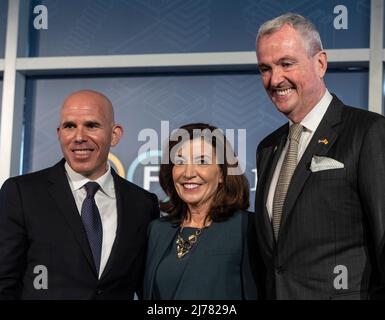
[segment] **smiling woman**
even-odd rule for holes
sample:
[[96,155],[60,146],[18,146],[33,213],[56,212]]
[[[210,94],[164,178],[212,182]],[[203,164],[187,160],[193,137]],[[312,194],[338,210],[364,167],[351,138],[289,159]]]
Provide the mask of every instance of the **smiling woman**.
[[[246,177],[239,171],[237,175],[229,169],[239,167],[233,150],[223,134],[215,127],[201,122],[183,126],[174,132],[168,140],[164,149],[164,158],[171,161],[161,164],[159,181],[169,200],[161,205],[161,210],[168,214],[152,223],[149,230],[149,241],[146,268],[144,295],[145,299],[257,299],[257,289],[255,273],[256,268],[251,263],[248,256],[254,256],[255,243],[253,232],[254,228],[249,213],[245,211],[249,205],[249,189]],[[199,286],[199,291],[194,289]]]
[[207,219],[207,214],[209,211],[214,197],[223,182],[221,171],[216,159],[216,155],[210,144],[202,138],[196,138],[196,139],[185,142],[179,150],[172,169],[172,175],[175,189],[180,199],[186,203],[188,208],[188,218],[184,221],[183,225],[188,226],[193,226],[202,227],[204,223],[200,224],[199,217]]
[[166,144],[163,158],[171,159],[168,163],[163,163],[160,168],[159,181],[166,194],[170,197],[169,201],[161,204],[161,209],[169,214],[171,222],[182,224],[183,226],[202,227],[214,221],[222,221],[229,217],[237,210],[246,210],[249,205],[249,188],[247,178],[240,172],[234,174],[231,169],[239,167],[233,150],[225,137],[218,128],[202,123],[184,125],[173,133]]

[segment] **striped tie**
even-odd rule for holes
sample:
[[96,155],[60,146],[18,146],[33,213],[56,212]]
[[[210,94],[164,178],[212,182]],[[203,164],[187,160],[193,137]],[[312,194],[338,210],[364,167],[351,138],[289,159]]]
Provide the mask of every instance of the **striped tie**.
[[303,126],[300,124],[293,124],[290,128],[288,137],[289,141],[288,149],[283,162],[277,183],[274,196],[273,203],[273,215],[272,220],[275,239],[277,240],[280,226],[283,207],[288,189],[292,176],[295,170],[297,164],[298,154],[298,147],[301,134],[303,130]]

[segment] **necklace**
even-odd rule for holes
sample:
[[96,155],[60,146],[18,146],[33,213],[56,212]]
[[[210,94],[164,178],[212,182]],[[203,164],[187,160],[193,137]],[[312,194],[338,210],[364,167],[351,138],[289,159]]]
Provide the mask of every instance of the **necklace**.
[[202,231],[202,228],[197,230],[191,235],[186,239],[184,239],[182,235],[182,231],[185,227],[181,227],[178,233],[176,242],[177,246],[177,256],[179,259],[184,257],[185,255],[189,253],[192,247],[197,241],[198,238]]

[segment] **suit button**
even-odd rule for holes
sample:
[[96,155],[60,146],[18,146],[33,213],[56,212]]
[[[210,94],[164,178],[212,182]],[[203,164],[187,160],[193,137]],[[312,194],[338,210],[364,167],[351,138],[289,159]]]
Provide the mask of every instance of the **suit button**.
[[103,291],[102,289],[98,289],[97,292],[98,295],[100,295],[104,292]]

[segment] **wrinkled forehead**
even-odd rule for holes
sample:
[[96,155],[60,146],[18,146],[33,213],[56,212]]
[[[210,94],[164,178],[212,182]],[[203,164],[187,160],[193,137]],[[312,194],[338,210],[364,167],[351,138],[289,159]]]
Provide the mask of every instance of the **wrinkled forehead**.
[[306,40],[300,31],[296,29],[290,24],[286,24],[281,27],[270,32],[262,35],[258,39],[256,45],[258,59],[265,54],[263,53],[270,54],[275,53],[290,52],[295,53],[304,52],[308,54],[310,42]]

